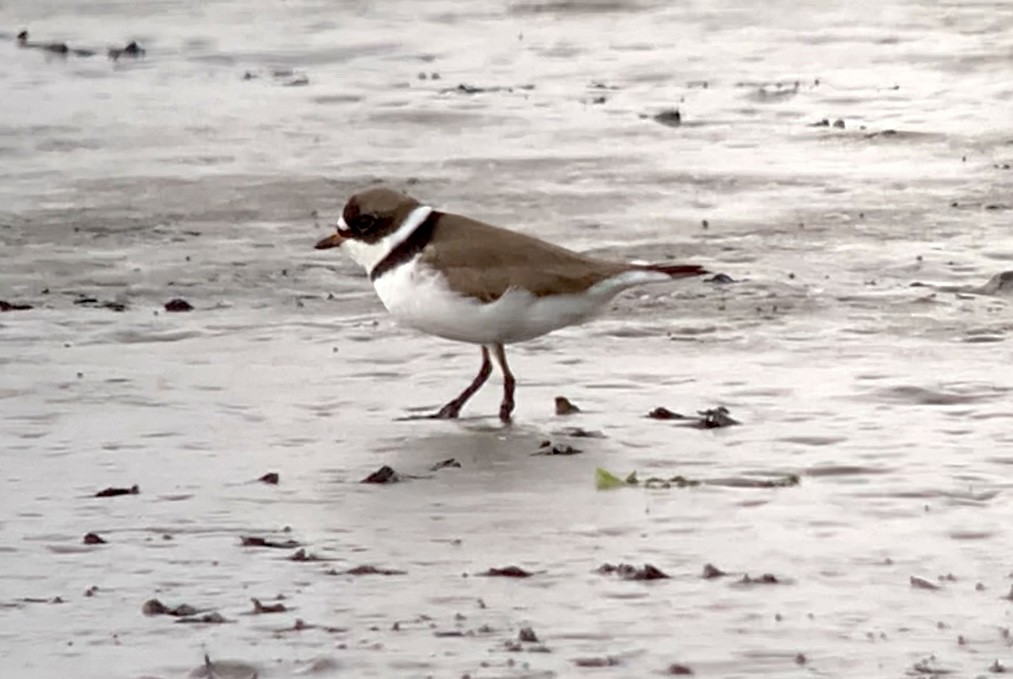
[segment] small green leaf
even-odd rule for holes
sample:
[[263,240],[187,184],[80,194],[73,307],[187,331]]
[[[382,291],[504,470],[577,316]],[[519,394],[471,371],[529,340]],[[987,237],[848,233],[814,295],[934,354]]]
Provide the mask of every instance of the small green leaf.
[[596,486],[598,490],[607,490],[617,488],[626,484],[623,480],[604,469],[599,467],[596,470],[595,474]]

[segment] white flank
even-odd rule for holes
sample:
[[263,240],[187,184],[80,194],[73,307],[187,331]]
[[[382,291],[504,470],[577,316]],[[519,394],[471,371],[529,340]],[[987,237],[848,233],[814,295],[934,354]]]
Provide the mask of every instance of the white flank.
[[[369,272],[392,251],[409,237],[413,231],[427,219],[432,212],[432,207],[423,205],[414,209],[394,232],[382,239],[372,244],[354,239],[345,240],[340,248],[368,272]],[[339,233],[343,232],[347,233],[347,226],[342,217],[337,224]]]
[[537,297],[524,290],[511,290],[492,303],[483,303],[452,291],[438,272],[424,265],[417,258],[390,270],[373,282],[376,292],[390,313],[401,323],[427,333],[453,340],[479,344],[510,343],[528,340],[567,326],[583,323],[597,316],[618,292],[638,284],[671,280],[666,274],[647,271],[626,272],[595,285],[585,293]]

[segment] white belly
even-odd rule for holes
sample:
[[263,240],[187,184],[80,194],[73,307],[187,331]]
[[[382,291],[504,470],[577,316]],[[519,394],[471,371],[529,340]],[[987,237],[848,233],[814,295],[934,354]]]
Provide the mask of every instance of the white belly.
[[376,292],[390,313],[401,323],[427,333],[453,340],[479,344],[512,343],[528,340],[567,326],[585,322],[599,313],[617,290],[605,295],[599,294],[565,295],[536,297],[523,290],[510,290],[494,302],[486,303],[454,293],[437,274],[417,264],[416,259],[390,270],[374,282]]

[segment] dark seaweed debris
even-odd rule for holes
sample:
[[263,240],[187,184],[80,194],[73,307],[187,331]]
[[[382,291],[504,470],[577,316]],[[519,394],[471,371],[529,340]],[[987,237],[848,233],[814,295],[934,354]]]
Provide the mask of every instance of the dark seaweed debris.
[[479,575],[490,577],[524,578],[531,577],[533,574],[519,567],[511,565],[503,568],[491,568]]
[[713,579],[722,577],[728,574],[712,564],[708,563],[703,568],[702,577],[705,579]]
[[390,466],[384,465],[361,481],[361,483],[384,484],[395,483],[401,481],[401,477]]
[[0,312],[27,310],[33,309],[33,305],[18,303],[14,303],[3,300],[0,300]]
[[531,454],[537,456],[569,456],[583,453],[583,450],[571,446],[566,444],[554,444],[550,441],[546,440],[541,443],[538,451]]
[[101,498],[112,497],[126,495],[135,495],[139,494],[139,486],[135,484],[129,488],[108,487],[96,493],[94,497]]
[[197,615],[200,611],[196,608],[187,604],[183,604],[173,607],[168,607],[157,599],[148,599],[142,606],[142,615],[149,616],[167,615],[177,617],[189,617]]
[[581,412],[581,409],[564,396],[557,396],[554,401],[555,405],[555,412],[557,416],[565,416]]
[[167,312],[188,312],[193,310],[195,308],[188,302],[181,298],[175,298],[164,304],[164,307]]
[[620,579],[638,581],[664,579],[671,578],[667,574],[651,564],[645,564],[639,568],[630,564],[621,563],[616,565],[606,563],[599,567],[595,572],[605,575],[617,575]]
[[256,598],[250,598],[253,605],[253,614],[268,614],[285,612],[289,609],[282,603],[270,604],[265,604]]
[[600,657],[584,657],[573,659],[574,664],[579,667],[590,668],[612,667],[620,665],[619,659],[613,656],[604,656]]
[[697,416],[688,416],[669,410],[661,405],[647,414],[647,418],[661,420],[682,420],[679,425],[701,429],[711,429],[725,427],[742,424],[731,417],[727,408],[723,406],[699,411]]
[[680,419],[685,419],[685,416],[670,410],[662,406],[660,406],[650,411],[647,415],[648,418],[661,420]]
[[666,126],[673,127],[681,126],[682,122],[681,112],[677,108],[663,111],[652,116],[652,120]]
[[354,575],[358,576],[365,575],[376,575],[389,576],[406,574],[406,571],[396,569],[382,568],[370,565],[361,565],[347,570],[341,571],[334,569],[326,572],[330,575]]
[[131,41],[121,48],[116,47],[107,49],[107,57],[115,61],[124,56],[129,57],[138,58],[144,56],[146,52],[136,41]]
[[462,467],[461,463],[454,458],[449,458],[433,465],[430,469],[432,471],[436,471],[447,468],[460,468]]
[[777,577],[770,573],[766,573],[759,576],[753,577],[747,574],[746,574],[735,584],[748,585],[752,585],[756,584],[760,585],[777,584],[783,584],[783,580],[778,579]]
[[241,546],[246,547],[261,547],[281,549],[292,549],[300,546],[298,542],[294,540],[276,541],[270,539],[257,536],[241,536]]

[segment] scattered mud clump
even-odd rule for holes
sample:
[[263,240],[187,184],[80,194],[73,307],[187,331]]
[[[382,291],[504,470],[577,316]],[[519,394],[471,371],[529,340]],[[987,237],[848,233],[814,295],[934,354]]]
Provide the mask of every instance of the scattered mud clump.
[[651,419],[664,420],[681,419],[685,419],[685,416],[670,410],[662,406],[658,406],[647,414],[647,417]]
[[671,127],[679,127],[682,123],[682,118],[680,110],[676,108],[663,111],[651,117],[651,119],[660,124]]
[[531,455],[536,456],[570,456],[580,454],[585,452],[581,449],[573,447],[567,444],[553,444],[550,440],[545,440],[540,445],[538,450]]
[[555,433],[574,438],[606,439],[606,435],[602,432],[597,430],[590,430],[579,427],[566,427]]
[[538,643],[539,640],[532,627],[523,627],[519,632],[518,641],[529,643]]
[[107,544],[106,540],[97,534],[93,532],[89,532],[84,536],[83,541],[84,544],[89,545]]
[[703,568],[702,577],[705,579],[714,579],[726,576],[728,574],[717,567],[707,562]]
[[703,429],[720,428],[742,424],[730,416],[727,408],[720,406],[719,407],[698,412],[700,418],[696,426]]
[[665,670],[664,674],[671,676],[689,676],[694,675],[693,670],[688,666],[680,664],[672,664]]
[[258,481],[270,485],[277,485],[280,480],[280,475],[276,472],[268,472],[258,478]]
[[450,458],[437,463],[430,468],[430,471],[438,471],[442,469],[449,468],[460,468],[462,467],[461,463],[454,458]]
[[142,606],[142,614],[149,617],[154,616],[165,615],[177,617],[189,617],[197,615],[200,611],[196,608],[187,604],[183,604],[173,607],[168,607],[157,599],[151,599],[144,602]]
[[135,495],[139,494],[139,486],[135,484],[128,488],[114,487],[108,487],[96,493],[94,497],[99,498],[115,497],[125,495]]
[[557,396],[554,401],[555,403],[555,412],[557,416],[563,416],[570,415],[581,412],[581,409],[564,396]]
[[645,564],[639,568],[630,564],[623,563],[615,565],[606,563],[599,567],[596,572],[603,575],[616,575],[620,578],[625,580],[640,581],[664,579],[668,579],[671,577],[651,564]]
[[384,576],[405,575],[406,571],[395,569],[382,568],[370,565],[362,565],[343,571],[338,571],[333,569],[327,573],[333,575],[353,575],[357,576],[368,575],[379,575]]
[[604,656],[600,657],[587,657],[577,658],[573,660],[574,664],[578,667],[587,668],[593,668],[614,667],[620,665],[619,659],[613,656]]
[[191,624],[221,624],[233,622],[232,620],[227,619],[218,612],[210,612],[202,615],[191,617],[186,617],[180,618],[175,621],[176,623]]
[[117,47],[109,48],[107,52],[108,58],[117,61],[122,57],[139,58],[146,54],[146,50],[139,45],[136,41],[131,41],[121,48]]
[[324,561],[325,559],[314,554],[308,552],[303,548],[301,548],[288,557],[288,560],[296,562],[311,562]]
[[265,604],[256,598],[251,598],[253,609],[252,613],[256,615],[265,614],[269,614],[286,612],[288,609],[283,603],[269,604]]
[[663,407],[659,406],[647,414],[647,418],[659,420],[683,420],[679,425],[701,429],[711,429],[725,427],[742,424],[731,417],[727,408],[723,406],[715,408],[699,411],[697,416],[686,416]]
[[384,465],[361,481],[361,483],[382,484],[386,484],[395,483],[401,481],[401,477],[390,466]]
[[487,577],[498,577],[521,578],[531,577],[534,574],[519,567],[511,565],[501,568],[491,568],[479,575]]
[[761,585],[784,584],[784,581],[769,573],[766,573],[759,576],[753,577],[747,574],[745,574],[737,584],[746,585]]
[[297,541],[291,539],[283,541],[277,541],[262,537],[256,536],[240,536],[241,546],[246,547],[262,547],[280,549],[292,549],[301,546]]
[[916,576],[910,576],[910,586],[915,589],[929,590],[931,591],[940,589],[941,586],[927,579]]
[[181,298],[175,298],[164,304],[164,307],[167,312],[188,312],[194,310],[194,307],[187,301]]

